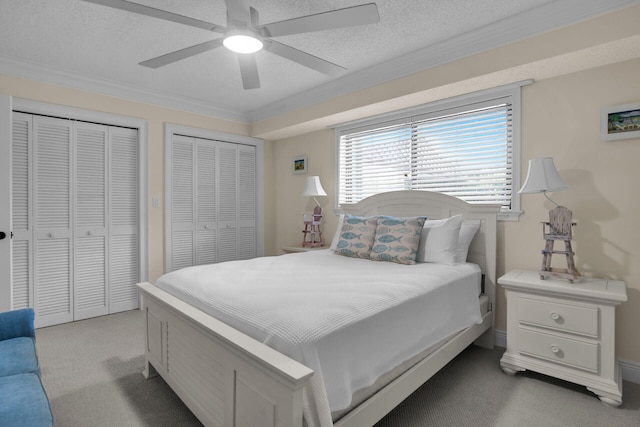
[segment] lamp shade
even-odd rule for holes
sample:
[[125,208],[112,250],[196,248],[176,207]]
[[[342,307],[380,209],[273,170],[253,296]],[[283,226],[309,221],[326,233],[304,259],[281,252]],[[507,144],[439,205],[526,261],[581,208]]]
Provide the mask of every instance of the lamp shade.
[[327,195],[320,182],[319,176],[308,176],[306,182],[304,190],[301,196],[325,196]]
[[543,157],[529,160],[529,167],[527,176],[523,185],[519,192],[524,194],[533,193],[552,192],[564,190],[569,188],[560,176],[555,166],[551,157]]

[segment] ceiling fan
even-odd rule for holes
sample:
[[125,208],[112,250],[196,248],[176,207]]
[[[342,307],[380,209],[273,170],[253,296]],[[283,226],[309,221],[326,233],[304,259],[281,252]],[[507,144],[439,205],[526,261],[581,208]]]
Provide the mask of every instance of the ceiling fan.
[[360,25],[376,23],[380,20],[376,4],[372,3],[349,7],[266,24],[259,24],[258,12],[248,5],[248,0],[225,0],[227,8],[227,27],[124,0],[83,0],[89,2],[182,24],[224,34],[221,37],[141,62],[140,65],[152,68],[156,68],[224,46],[238,54],[239,62],[244,89],[253,89],[261,87],[255,56],[250,54],[262,49],[330,76],[336,77],[345,72],[345,68],[271,39],[274,37]]

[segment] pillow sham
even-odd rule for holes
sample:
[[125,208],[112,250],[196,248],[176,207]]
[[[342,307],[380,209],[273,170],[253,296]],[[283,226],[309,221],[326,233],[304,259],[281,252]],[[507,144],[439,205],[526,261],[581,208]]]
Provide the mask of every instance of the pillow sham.
[[460,230],[462,222],[462,215],[456,215],[452,217],[440,220],[426,220],[422,230],[417,258],[416,262],[429,262],[449,264],[456,264],[456,254]]
[[369,217],[360,217],[347,214],[344,218],[340,233],[340,237],[336,247],[335,254],[351,257],[369,259],[369,254],[374,241],[377,224],[377,216]]
[[476,234],[480,227],[480,220],[463,220],[461,226],[459,234],[458,242],[456,250],[456,263],[465,263],[467,260],[468,253],[471,242]]
[[329,249],[333,251],[336,249],[338,242],[340,239],[341,230],[343,225],[344,219],[345,214],[340,214],[338,220],[338,222],[336,230],[333,237],[332,242]]
[[427,217],[419,217],[399,218],[388,216],[379,216],[378,218],[374,243],[369,256],[371,260],[380,261],[387,261],[402,264],[415,264],[418,247],[422,229]]

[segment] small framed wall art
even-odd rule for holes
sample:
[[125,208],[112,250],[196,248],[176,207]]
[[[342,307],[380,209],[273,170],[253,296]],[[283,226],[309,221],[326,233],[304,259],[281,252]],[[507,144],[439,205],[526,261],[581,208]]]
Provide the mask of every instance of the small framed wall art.
[[298,155],[293,158],[292,167],[292,172],[295,174],[306,174],[307,172],[308,165],[307,156],[305,155]]
[[640,138],[640,103],[604,108],[601,112],[601,138],[606,141],[635,138]]

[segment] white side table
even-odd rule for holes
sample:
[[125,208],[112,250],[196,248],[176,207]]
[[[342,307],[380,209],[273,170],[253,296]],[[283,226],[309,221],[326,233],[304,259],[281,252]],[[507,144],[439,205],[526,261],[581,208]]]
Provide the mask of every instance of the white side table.
[[506,373],[512,375],[518,371],[531,370],[585,386],[599,397],[602,402],[612,406],[619,406],[622,402],[622,387],[621,372],[615,354],[615,307],[627,300],[626,284],[621,281],[587,278],[577,278],[574,283],[559,279],[541,279],[538,271],[513,270],[497,280],[506,291],[507,303],[507,349],[500,361],[501,368]]

